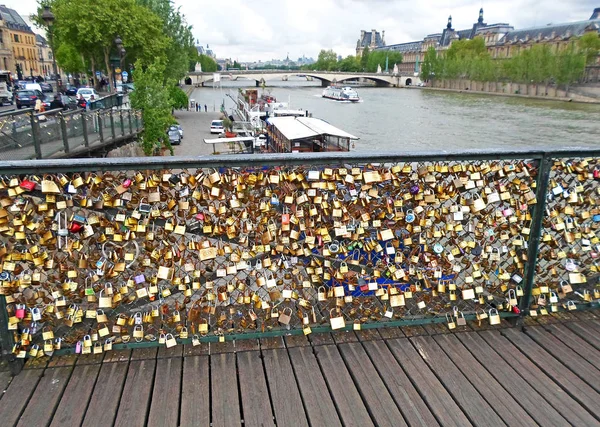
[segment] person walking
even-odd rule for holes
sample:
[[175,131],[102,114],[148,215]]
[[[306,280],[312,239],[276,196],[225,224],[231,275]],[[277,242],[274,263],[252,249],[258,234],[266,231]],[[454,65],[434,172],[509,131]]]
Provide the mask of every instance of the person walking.
[[204,108],[205,112],[207,112],[207,106],[205,103]]
[[199,105],[200,104],[196,103],[196,112],[199,112]]

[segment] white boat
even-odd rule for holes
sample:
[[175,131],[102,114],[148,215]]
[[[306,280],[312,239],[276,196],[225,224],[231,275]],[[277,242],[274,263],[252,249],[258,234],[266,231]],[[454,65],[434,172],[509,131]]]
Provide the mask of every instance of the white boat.
[[356,102],[360,101],[358,94],[355,90],[350,87],[329,86],[323,90],[322,97],[339,101],[347,101]]

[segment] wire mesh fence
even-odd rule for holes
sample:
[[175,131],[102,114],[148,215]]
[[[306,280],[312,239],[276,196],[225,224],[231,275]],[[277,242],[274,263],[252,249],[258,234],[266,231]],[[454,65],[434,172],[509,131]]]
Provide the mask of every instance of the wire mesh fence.
[[[275,166],[257,166],[206,168],[174,166],[167,170],[136,169],[101,172],[6,175],[0,182],[1,191],[6,194],[1,213],[2,288],[16,356],[38,356],[69,347],[78,352],[102,352],[122,343],[173,344],[211,339],[241,338],[258,333],[310,333],[313,328],[327,326],[328,330],[369,327],[399,320],[441,319],[451,328],[470,316],[494,324],[503,316],[522,314],[520,307],[529,294],[526,278],[532,252],[532,230],[539,199],[540,159],[490,160],[334,164]],[[571,286],[580,285],[561,273],[544,275],[564,259],[577,264],[578,274],[588,279],[585,285],[565,294],[581,294],[581,301],[599,299],[593,278],[597,225],[594,207],[577,226],[583,226],[577,245],[569,249],[552,228],[554,203],[571,199],[563,194],[548,205],[543,232],[555,236],[552,242],[543,237],[534,289],[535,299],[527,314],[542,314],[542,298],[552,299],[565,279]],[[598,197],[597,160],[570,162],[573,173],[560,162],[554,165],[552,181],[578,193],[578,206],[595,206]],[[557,247],[569,254],[565,256],[548,254]],[[551,283],[545,290],[540,281]]]

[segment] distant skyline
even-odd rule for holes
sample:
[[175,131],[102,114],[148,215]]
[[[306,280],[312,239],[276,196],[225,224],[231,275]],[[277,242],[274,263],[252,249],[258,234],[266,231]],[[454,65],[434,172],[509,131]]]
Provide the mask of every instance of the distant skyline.
[[[287,55],[294,61],[303,56],[316,58],[321,49],[332,49],[339,55],[345,56],[354,54],[357,40],[361,30],[385,30],[386,44],[392,44],[420,40],[427,34],[439,32],[445,27],[448,16],[452,15],[454,29],[469,29],[477,20],[479,8],[484,7],[484,19],[488,24],[502,22],[520,28],[546,25],[552,23],[587,20],[595,7],[600,7],[598,0],[577,0],[568,2],[553,0],[542,2],[530,0],[479,1],[459,0],[450,5],[444,0],[427,0],[420,2],[401,0],[257,0],[249,2],[242,0],[230,0],[225,4],[216,3],[212,0],[174,0],[175,6],[180,7],[187,20],[193,27],[193,36],[204,46],[209,45],[219,58],[229,58],[243,62],[268,61],[274,59],[285,59]],[[14,9],[26,20],[37,8],[37,0],[3,0],[6,6]],[[32,27],[36,33],[44,34],[43,30]]]

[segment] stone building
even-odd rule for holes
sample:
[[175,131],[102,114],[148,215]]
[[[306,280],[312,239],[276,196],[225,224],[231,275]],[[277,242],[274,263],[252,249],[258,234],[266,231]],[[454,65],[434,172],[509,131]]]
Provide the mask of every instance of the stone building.
[[356,56],[361,56],[364,49],[367,47],[372,51],[378,48],[385,48],[385,31],[378,32],[374,29],[369,32],[361,29],[361,34],[360,38],[357,42],[356,49]]
[[450,16],[445,28],[439,33],[429,34],[422,40],[412,42],[389,45],[377,46],[373,50],[393,50],[403,54],[403,63],[399,65],[399,72],[403,74],[418,73],[426,51],[432,46],[441,54],[450,47],[453,41],[469,39],[479,36],[484,38],[488,50],[493,58],[509,58],[523,50],[540,43],[545,43],[551,46],[555,51],[561,49],[577,38],[588,32],[600,32],[600,8],[596,8],[588,20],[566,23],[547,25],[515,30],[513,26],[507,23],[488,24],[484,22],[483,9],[480,9],[477,21],[469,28],[462,30],[455,30],[452,25],[452,17]]
[[[53,53],[48,42],[42,35],[36,34],[36,44],[38,49],[39,59],[40,74],[44,77],[50,77],[53,73]],[[64,74],[62,70],[57,66],[57,70],[58,74]]]
[[35,76],[40,75],[39,60],[39,56],[35,34],[22,18],[15,10],[8,8],[4,5],[0,5],[0,13],[10,40],[11,44],[14,61],[14,68],[8,69],[13,73],[15,77],[23,77],[31,75]]
[[0,69],[6,71],[14,71],[15,67],[11,40],[11,36],[6,26],[6,22],[0,13]]

